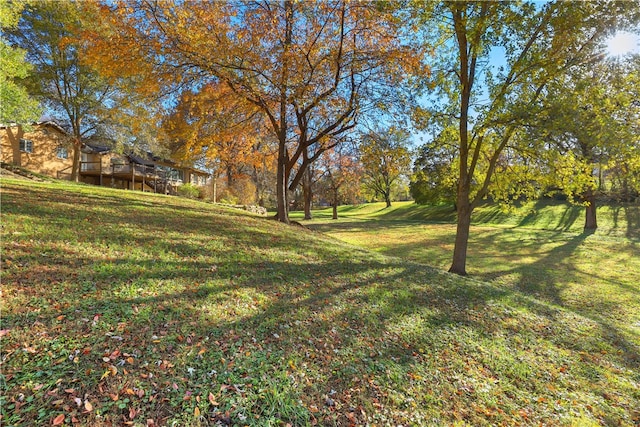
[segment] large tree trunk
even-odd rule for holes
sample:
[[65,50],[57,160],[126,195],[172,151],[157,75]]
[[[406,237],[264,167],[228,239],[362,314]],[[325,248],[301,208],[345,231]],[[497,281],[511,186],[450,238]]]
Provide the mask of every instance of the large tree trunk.
[[304,220],[311,220],[312,218],[311,210],[312,200],[313,195],[312,192],[311,171],[308,167],[304,174],[302,182],[303,193],[304,203]]
[[453,259],[449,272],[464,276],[466,276],[466,263],[468,243],[472,210],[468,196],[468,190],[459,190],[457,205],[457,225]]
[[596,230],[597,228],[596,206],[595,197],[593,190],[588,190],[584,197],[587,203],[585,210],[585,223],[584,230]]
[[285,144],[281,141],[279,151],[276,179],[277,189],[276,193],[277,201],[277,212],[276,219],[281,222],[289,224],[288,209],[288,204],[286,170],[286,149]]
[[293,3],[289,0],[284,1],[285,16],[285,31],[284,50],[281,79],[280,84],[280,96],[279,105],[280,109],[279,126],[279,141],[276,181],[277,213],[276,217],[278,221],[289,224],[288,187],[288,179],[289,175],[288,166],[287,137],[287,133],[288,127],[287,122],[288,68],[287,57],[292,41],[293,15]]

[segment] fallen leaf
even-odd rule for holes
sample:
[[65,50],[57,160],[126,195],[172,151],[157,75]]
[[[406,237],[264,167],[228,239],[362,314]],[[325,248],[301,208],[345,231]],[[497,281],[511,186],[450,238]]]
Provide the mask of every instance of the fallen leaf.
[[93,409],[93,407],[91,403],[87,400],[86,400],[84,404],[84,409],[85,407],[86,411],[91,412]]
[[196,417],[200,417],[200,410],[198,406],[196,406],[194,410],[194,416]]
[[208,399],[212,406],[218,406],[219,405],[214,396],[211,392],[210,392],[208,396]]
[[63,424],[65,419],[65,415],[63,414],[61,414],[59,415],[53,419],[52,424],[54,426],[62,425]]

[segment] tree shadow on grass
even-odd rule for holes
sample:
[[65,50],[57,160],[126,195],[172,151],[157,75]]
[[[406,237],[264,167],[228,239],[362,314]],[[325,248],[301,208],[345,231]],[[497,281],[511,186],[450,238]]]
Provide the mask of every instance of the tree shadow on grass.
[[[548,222],[544,224],[546,228],[553,230],[568,231],[574,227],[575,223],[581,215],[583,208],[577,206],[567,205],[559,218],[555,217],[549,218]],[[537,218],[540,211],[547,207],[549,202],[539,198],[533,208],[518,224],[518,226],[523,227],[534,225],[540,226],[540,220]]]
[[557,283],[556,279],[559,275],[563,276],[565,280],[570,279],[572,272],[564,266],[565,261],[583,244],[587,237],[593,233],[586,232],[573,236],[561,245],[553,248],[546,252],[545,255],[530,263],[497,273],[488,273],[482,278],[493,280],[497,279],[503,275],[517,274],[521,279],[516,283],[515,288],[521,292],[538,297],[558,305],[563,305],[564,303],[561,293],[562,289]]
[[[113,221],[112,235],[137,247],[149,256],[136,259],[125,254],[107,261],[98,253],[83,255],[81,250],[46,247],[46,256],[35,254],[42,269],[10,287],[30,287],[38,292],[38,301],[46,300],[37,313],[3,312],[3,324],[14,330],[36,330],[31,342],[10,342],[20,360],[9,359],[11,393],[25,392],[31,370],[44,366],[50,352],[60,370],[49,368],[42,374],[52,389],[78,388],[105,407],[114,399],[96,391],[100,387],[117,394],[134,385],[154,395],[154,402],[163,402],[157,411],[163,418],[179,413],[194,414],[186,390],[206,396],[213,389],[226,409],[251,394],[257,403],[244,403],[257,414],[272,408],[258,392],[224,392],[246,382],[264,393],[273,387],[273,375],[294,379],[281,387],[288,401],[318,407],[323,422],[344,425],[352,422],[350,406],[374,413],[373,398],[389,406],[403,423],[412,423],[412,413],[388,396],[392,391],[413,398],[431,392],[446,404],[418,399],[419,405],[445,405],[439,413],[442,418],[469,401],[461,400],[447,384],[475,375],[490,380],[513,381],[502,371],[484,373],[490,361],[478,338],[504,342],[505,325],[517,316],[509,304],[496,305],[496,301],[513,299],[551,322],[554,334],[533,333],[540,344],[552,338],[558,347],[575,352],[590,348],[577,340],[575,332],[565,329],[558,309],[500,287],[488,285],[442,273],[422,265],[375,257],[346,248],[335,250],[326,239],[310,242],[307,232],[283,235],[281,230],[256,231],[249,227],[186,213],[181,227],[201,236],[177,238],[157,246],[155,233],[163,228],[161,221],[126,215],[129,227],[115,227],[119,223],[103,215],[99,222]],[[588,345],[602,339],[623,350],[623,356],[610,356],[636,370],[637,348],[603,321]],[[426,382],[412,391],[407,383],[418,381],[408,375],[432,362],[435,372],[449,372],[438,381]],[[544,258],[557,266],[581,244],[577,236]],[[122,377],[104,377],[105,368],[120,362],[113,349],[135,355],[136,360],[117,373]],[[37,215],[41,221],[55,220],[55,210],[30,211],[28,206],[21,210],[22,215]],[[214,251],[207,243],[213,223],[224,235]],[[83,349],[78,372],[68,357]],[[170,259],[154,260],[153,253],[160,249],[172,255]],[[532,290],[553,299],[559,297],[553,289]],[[32,260],[24,248],[16,248],[22,251],[15,262]],[[128,420],[129,413],[113,413],[116,421]],[[505,351],[505,361],[517,364],[517,357]],[[472,362],[484,368],[475,374],[468,372]],[[491,420],[477,415],[468,422],[487,423]],[[18,280],[22,270],[16,270],[7,279]],[[526,341],[530,331],[513,333]],[[450,352],[461,352],[465,356],[451,360]],[[342,406],[326,404],[328,395]],[[300,251],[314,252],[314,257],[299,256]],[[71,206],[64,214],[82,211]],[[543,347],[536,357],[547,356]],[[585,382],[580,372],[572,374]],[[149,399],[142,408],[154,405]]]
[[627,226],[626,236],[630,238],[636,239],[640,239],[640,206],[635,206],[629,205],[624,207],[625,214]]
[[[496,374],[505,382],[513,381],[501,372],[469,374],[445,356],[456,345],[468,363],[490,363],[480,355],[474,355],[475,337],[502,339],[501,324],[506,313],[489,302],[512,298],[511,291],[438,272],[422,265],[392,260],[378,261],[361,258],[357,262],[326,258],[316,264],[265,259],[257,255],[252,259],[235,262],[228,258],[211,271],[207,262],[175,261],[154,265],[152,260],[141,261],[138,274],[124,273],[115,277],[96,275],[93,280],[102,282],[101,289],[78,294],[77,303],[62,309],[47,308],[28,320],[46,326],[54,337],[64,326],[83,334],[82,347],[95,349],[95,356],[105,357],[116,346],[123,351],[136,354],[140,362],[171,360],[176,368],[162,371],[127,366],[133,376],[154,374],[153,380],[135,380],[143,390],[156,389],[154,396],[159,401],[171,398],[171,383],[182,390],[201,386],[185,373],[191,367],[197,373],[216,370],[215,389],[231,384],[250,383],[256,390],[270,387],[266,372],[296,376],[302,368],[312,383],[282,386],[284,393],[320,409],[317,416],[340,424],[349,423],[350,407],[361,407],[372,413],[371,398],[392,406],[386,397],[392,389],[422,404],[439,406],[443,415],[449,410],[465,411],[448,382],[427,383],[404,390],[407,376],[421,370],[424,364],[445,370],[448,381],[457,381],[471,375],[474,381],[491,381]],[[137,286],[156,284],[164,280],[177,280],[179,286],[158,290],[152,295],[114,296],[114,291],[135,281]],[[193,343],[216,342],[214,352],[204,360],[195,357],[199,348],[187,345],[185,336]],[[609,331],[602,331],[602,338],[615,341],[626,352],[632,353],[634,347]],[[558,314],[556,309],[533,302],[531,310],[551,319]],[[26,324],[24,315],[5,314],[4,320],[11,329]],[[105,323],[93,332],[88,322],[78,330],[80,318],[92,319],[98,313]],[[444,402],[428,401],[427,392],[451,397]],[[103,369],[97,369],[86,383],[98,385]],[[412,332],[399,325],[411,318],[418,332]],[[81,264],[88,266],[102,261],[95,258],[85,258]],[[135,265],[136,261],[123,258],[114,265]],[[261,367],[258,357],[269,358],[270,368]],[[474,331],[467,339],[457,335],[455,331]],[[385,370],[397,372],[400,378],[384,377]],[[485,418],[469,413],[470,420],[481,422]],[[575,351],[575,343],[556,341]],[[224,394],[218,399],[226,405],[229,399]],[[326,406],[329,393],[335,404]],[[177,406],[168,411],[188,410]],[[251,301],[264,296],[260,304]],[[434,334],[445,341],[429,338]],[[253,308],[240,307],[255,303]],[[122,340],[116,344],[113,335]],[[43,284],[46,278],[36,279]]]

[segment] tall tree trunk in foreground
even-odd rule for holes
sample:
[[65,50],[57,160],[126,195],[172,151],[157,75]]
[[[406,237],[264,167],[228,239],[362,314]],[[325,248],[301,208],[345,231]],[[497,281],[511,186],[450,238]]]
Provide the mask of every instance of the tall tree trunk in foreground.
[[466,263],[468,243],[472,210],[472,207],[469,201],[469,188],[465,188],[461,185],[458,190],[457,204],[457,223],[456,234],[453,257],[452,264],[448,271],[460,275],[466,276]]

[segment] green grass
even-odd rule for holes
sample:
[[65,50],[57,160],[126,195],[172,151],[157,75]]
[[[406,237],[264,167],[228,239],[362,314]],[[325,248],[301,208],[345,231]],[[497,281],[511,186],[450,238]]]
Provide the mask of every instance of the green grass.
[[[488,283],[454,276],[428,266],[436,258],[416,261],[353,246],[316,232],[187,199],[59,183],[46,184],[2,179],[2,355],[2,425],[47,425],[56,420],[68,425],[144,425],[151,419],[157,425],[540,425],[635,425],[640,419],[640,383],[637,312],[624,322],[608,312],[597,316],[505,282]],[[415,220],[383,218],[386,213],[369,206],[355,209],[349,221],[335,223],[342,234],[381,236],[385,231],[371,225],[389,223],[390,233],[418,225]],[[637,240],[612,234],[599,236],[634,262]],[[548,245],[580,247],[598,234],[578,242],[571,233],[543,231],[557,236]],[[637,281],[620,298],[631,310],[638,306]],[[376,250],[399,256],[401,248],[382,236]],[[440,223],[443,235],[432,240],[445,246],[448,224]],[[378,217],[363,225],[355,210]],[[638,275],[635,263],[620,269]],[[597,253],[589,255],[592,263],[599,260]]]
[[[472,277],[517,291],[607,324],[637,343],[640,312],[640,205],[603,206],[598,209],[599,229],[594,233],[584,233],[582,229],[584,218],[583,208],[552,201],[540,201],[526,204],[516,212],[504,213],[498,206],[487,205],[480,207],[474,214],[470,236],[467,266]],[[362,246],[380,253],[426,264],[445,271],[450,266],[455,236],[455,212],[448,206],[419,206],[409,202],[395,204],[389,209],[384,209],[384,204],[372,204],[359,207],[345,207],[338,222],[330,220],[330,210],[315,211],[316,219],[304,224],[352,244]]]

